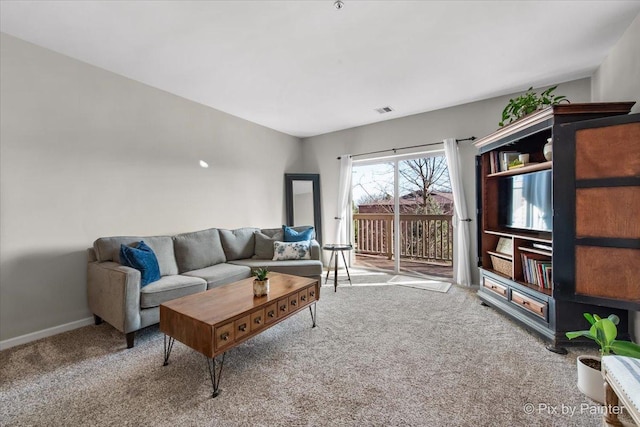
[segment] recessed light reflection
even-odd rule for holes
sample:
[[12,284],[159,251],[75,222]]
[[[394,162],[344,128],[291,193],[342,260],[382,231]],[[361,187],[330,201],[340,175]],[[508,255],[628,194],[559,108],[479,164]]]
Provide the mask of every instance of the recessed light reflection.
[[208,163],[202,160],[201,161],[200,159],[199,164],[202,168],[207,168],[209,167]]

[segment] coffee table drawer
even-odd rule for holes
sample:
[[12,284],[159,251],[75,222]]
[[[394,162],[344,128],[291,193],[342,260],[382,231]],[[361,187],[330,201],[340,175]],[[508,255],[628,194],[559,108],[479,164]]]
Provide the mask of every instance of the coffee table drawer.
[[283,298],[279,300],[278,301],[278,307],[277,309],[278,317],[282,317],[287,315],[289,311],[289,299],[287,298]]
[[270,304],[265,307],[265,323],[267,324],[271,323],[276,320],[278,316],[277,312],[277,308],[278,306],[277,302],[273,302],[275,303]]
[[265,312],[264,308],[251,313],[251,330],[252,332],[257,330],[263,327],[265,323],[265,317],[264,319]]
[[246,315],[239,319],[234,322],[235,328],[235,340],[239,339],[250,333],[251,330],[250,315]]
[[216,350],[223,348],[232,344],[235,338],[234,333],[234,322],[229,322],[219,327],[215,328],[215,346]]
[[318,299],[317,290],[315,285],[311,285],[313,286],[308,287],[308,302],[310,303]]
[[303,306],[308,304],[308,288],[305,289],[298,292],[298,298],[300,306]]
[[289,311],[292,312],[298,309],[299,308],[299,304],[298,293],[294,293],[296,294],[290,296],[289,299]]

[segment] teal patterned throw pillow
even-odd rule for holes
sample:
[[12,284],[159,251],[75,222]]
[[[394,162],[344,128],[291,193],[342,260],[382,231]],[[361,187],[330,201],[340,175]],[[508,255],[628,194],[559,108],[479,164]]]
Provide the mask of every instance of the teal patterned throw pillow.
[[286,242],[274,241],[274,254],[273,261],[288,260],[306,260],[311,259],[310,252],[310,241],[292,242]]

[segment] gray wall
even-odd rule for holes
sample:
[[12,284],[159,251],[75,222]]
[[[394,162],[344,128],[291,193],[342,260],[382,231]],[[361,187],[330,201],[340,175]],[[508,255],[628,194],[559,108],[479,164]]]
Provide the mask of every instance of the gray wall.
[[[324,241],[329,243],[335,234],[335,222],[336,198],[339,176],[339,162],[336,157],[345,153],[354,154],[393,148],[436,142],[448,137],[463,138],[471,136],[482,137],[497,130],[502,111],[509,99],[518,93],[430,112],[405,117],[309,138],[303,140],[303,153],[306,171],[310,173],[316,172],[321,174],[323,196],[322,201]],[[471,233],[473,246],[470,251],[470,259],[475,260],[476,256],[475,185],[475,157],[478,152],[470,141],[459,143],[462,165],[464,190],[469,213],[473,220],[471,224]],[[590,102],[590,79],[583,79],[560,84],[555,93],[565,95],[573,102]],[[474,283],[479,282],[479,272],[474,263],[472,270]],[[438,149],[438,145],[427,149]],[[398,154],[405,154],[409,151],[403,151]]]
[[640,113],[640,15],[638,15],[593,75],[592,80],[592,100],[596,102],[619,101],[636,101],[631,113]]
[[[0,152],[1,189],[0,212],[0,341],[90,317],[86,301],[86,249],[99,236],[169,234],[206,228],[213,226],[231,228],[243,226],[278,227],[284,220],[284,172],[297,172],[301,154],[300,140],[150,87],[6,35],[2,33],[0,64],[1,103]],[[211,166],[207,170],[197,166],[201,158]]]
[[[640,113],[640,15],[638,15],[609,54],[605,60],[596,71],[592,78],[592,98],[593,102],[602,101],[636,101],[631,113]],[[632,312],[630,322],[635,341],[640,343],[640,312]]]

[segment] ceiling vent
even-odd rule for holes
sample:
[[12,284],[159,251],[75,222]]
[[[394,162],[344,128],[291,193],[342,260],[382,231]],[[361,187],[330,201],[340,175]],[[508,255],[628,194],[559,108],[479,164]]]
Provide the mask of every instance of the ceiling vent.
[[393,111],[393,110],[390,106],[386,106],[384,107],[375,109],[379,114],[383,114],[388,113]]

